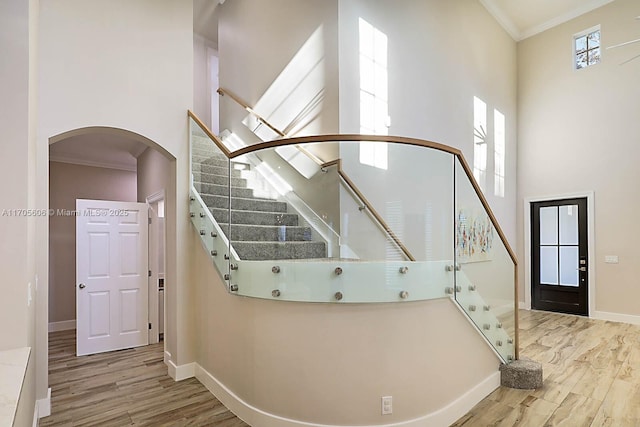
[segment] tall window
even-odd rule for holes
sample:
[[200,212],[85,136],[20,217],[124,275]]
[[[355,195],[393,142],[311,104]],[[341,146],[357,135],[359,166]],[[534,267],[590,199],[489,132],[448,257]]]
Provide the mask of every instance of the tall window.
[[487,104],[479,98],[474,97],[474,177],[484,192],[486,181],[487,157]]
[[499,111],[494,109],[494,195],[500,197],[504,197],[505,193],[505,157],[506,145],[505,116]]
[[600,37],[600,26],[597,26],[574,35],[574,63],[576,69],[581,69],[599,63],[601,58]]
[[[359,54],[360,76],[360,132],[364,134],[387,135],[389,123],[388,108],[387,44],[387,36],[360,17],[359,22]],[[369,165],[383,169],[387,169],[388,162],[387,145],[383,143],[376,143],[366,142],[360,144],[360,163]]]

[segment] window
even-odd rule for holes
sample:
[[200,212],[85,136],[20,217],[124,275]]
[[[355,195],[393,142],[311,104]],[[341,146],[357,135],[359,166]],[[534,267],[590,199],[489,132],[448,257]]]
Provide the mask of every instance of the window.
[[600,37],[600,26],[597,26],[574,35],[574,59],[575,69],[582,69],[600,62],[601,58]]
[[494,195],[500,197],[504,197],[505,193],[505,154],[506,148],[505,125],[505,117],[501,112],[494,108]]
[[[389,126],[388,105],[387,48],[387,36],[360,17],[359,24],[359,54],[360,76],[360,134],[387,135]],[[360,144],[360,163],[365,164],[387,170],[387,145],[383,143],[376,143],[366,142]]]
[[486,181],[487,157],[487,104],[479,98],[474,97],[474,177],[484,192]]

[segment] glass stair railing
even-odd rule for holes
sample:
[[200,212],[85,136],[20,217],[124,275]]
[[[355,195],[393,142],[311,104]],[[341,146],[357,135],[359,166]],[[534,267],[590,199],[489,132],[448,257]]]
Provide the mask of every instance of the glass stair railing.
[[[338,303],[400,303],[441,298],[452,298],[504,362],[517,358],[517,315],[515,301],[516,260],[459,150],[418,139],[383,136],[335,135],[292,138],[263,142],[238,128],[226,133],[224,140],[214,136],[190,111],[189,115],[192,158],[191,219],[207,251],[230,292],[243,296],[288,301]],[[377,168],[360,162],[359,150],[369,144],[386,147],[388,159],[387,169]],[[315,170],[290,160],[300,154],[318,166]]]

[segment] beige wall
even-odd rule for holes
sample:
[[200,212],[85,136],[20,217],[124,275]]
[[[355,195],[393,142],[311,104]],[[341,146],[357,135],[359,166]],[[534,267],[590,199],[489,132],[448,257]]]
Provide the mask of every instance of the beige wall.
[[[219,76],[220,86],[237,94],[251,106],[255,106],[261,98],[313,34],[321,27],[320,51],[308,52],[313,61],[321,61],[323,80],[320,84],[323,91],[321,112],[298,135],[313,133],[335,133],[338,129],[338,51],[337,0],[307,0],[303,2],[294,0],[276,0],[268,2],[259,2],[243,0],[234,0],[219,6],[220,14],[218,47],[220,63]],[[220,101],[220,128],[244,134],[240,121],[247,113],[227,98],[223,96]],[[291,115],[279,115],[273,124],[281,129],[290,124],[301,110],[291,111]],[[301,78],[307,70],[300,69],[292,78]],[[271,111],[257,111],[269,120]],[[285,83],[280,82],[288,90],[292,89]]]
[[[168,233],[175,233],[176,202],[175,197],[175,162],[171,162],[166,156],[154,149],[148,148],[137,158],[137,187],[138,201],[143,203],[151,196],[164,190],[165,200],[165,218],[158,218],[157,226],[157,235],[161,240],[157,243],[153,239],[157,238],[150,228],[149,243],[150,252],[155,244],[161,245],[164,241],[162,237],[166,226],[172,226],[174,231]],[[166,312],[165,337],[176,337],[176,312],[172,310]],[[152,280],[157,280],[159,274],[164,274],[164,259],[149,259],[149,268],[152,272]],[[165,301],[174,300],[177,296],[176,282],[172,282],[164,275],[165,279],[164,289]],[[150,288],[150,321],[153,317],[152,313],[157,313],[157,300]],[[167,245],[165,255],[168,260],[176,257],[176,247]],[[162,254],[160,249],[157,254]]]
[[[637,303],[640,293],[637,286],[637,265],[638,253],[635,235],[640,201],[636,196],[640,173],[638,166],[640,125],[640,86],[638,82],[640,59],[625,65],[618,65],[639,52],[637,45],[603,51],[601,64],[581,70],[574,70],[572,64],[572,35],[595,25],[601,24],[602,43],[605,47],[638,38],[640,24],[633,18],[640,15],[640,4],[635,0],[619,0],[519,43],[518,49],[519,141],[518,176],[518,253],[522,262],[530,262],[524,258],[523,199],[593,191],[595,203],[595,253],[590,254],[591,266],[595,267],[596,295],[594,311],[640,315],[640,307]],[[620,264],[604,264],[604,255],[619,255]],[[524,269],[521,269],[520,284],[524,283]]]
[[[191,251],[197,276],[197,362],[245,402],[271,414],[311,423],[335,425],[373,425],[397,422],[429,414],[446,406],[497,370],[499,362],[480,336],[448,299],[401,304],[316,304],[270,301],[229,295],[201,244],[194,241]],[[394,414],[380,416],[380,397],[393,395]]]
[[[37,1],[8,0],[0,3],[0,50],[3,54],[3,65],[0,69],[0,91],[2,98],[0,105],[0,179],[3,183],[0,189],[0,210],[9,209],[27,210],[39,207],[34,194],[37,173],[35,152],[37,117],[36,111],[37,81]],[[31,216],[14,212],[13,216],[6,214],[0,216],[0,232],[3,237],[0,246],[0,270],[3,274],[3,283],[0,287],[2,298],[0,305],[0,350],[28,346],[33,348],[23,385],[16,422],[24,425],[32,419],[35,399],[44,396],[37,388],[36,373],[41,372],[36,362],[37,356],[33,353],[42,342],[46,347],[46,335],[36,334],[36,324],[41,318],[46,323],[46,306],[42,306],[42,300],[46,301],[46,292],[38,288],[38,278],[36,271],[37,230],[47,216]]]
[[49,251],[50,255],[49,286],[49,322],[58,322],[76,319],[75,289],[76,255],[75,217],[62,214],[59,210],[75,211],[77,199],[107,200],[133,202],[137,201],[136,172],[55,162],[51,162],[49,170],[50,191],[49,196],[49,205],[56,213],[49,217]]
[[[488,122],[488,148],[486,196],[511,244],[515,244],[516,151],[517,95],[516,44],[477,0],[379,0],[374,2],[365,0],[341,0],[339,4],[340,42],[340,132],[345,133],[360,133],[359,31],[358,21],[361,17],[388,37],[388,102],[390,121],[389,134],[425,139],[458,148],[473,166],[473,99],[475,95],[487,102]],[[345,166],[378,211],[383,211],[384,202],[398,198],[407,200],[411,197],[402,193],[403,185],[391,183],[395,176],[384,177],[384,171],[359,164],[357,149],[344,150]],[[505,198],[494,196],[493,177],[493,109],[501,111],[506,116],[506,181]],[[419,186],[431,181],[428,168],[420,166],[409,150],[396,149],[389,152],[389,171],[396,165],[412,165],[405,168],[415,175],[415,185],[409,188],[409,192],[420,191]],[[396,189],[395,194],[379,190],[380,181]],[[450,182],[442,176],[437,185]],[[419,235],[425,234],[414,230]]]

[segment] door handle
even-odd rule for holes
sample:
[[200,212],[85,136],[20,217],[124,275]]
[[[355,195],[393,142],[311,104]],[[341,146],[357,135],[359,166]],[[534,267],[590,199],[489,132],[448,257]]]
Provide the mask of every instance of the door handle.
[[583,266],[576,269],[581,272],[585,272],[587,271],[587,267],[585,266]]
[[83,289],[87,286],[85,284],[81,283],[77,286],[81,289]]

